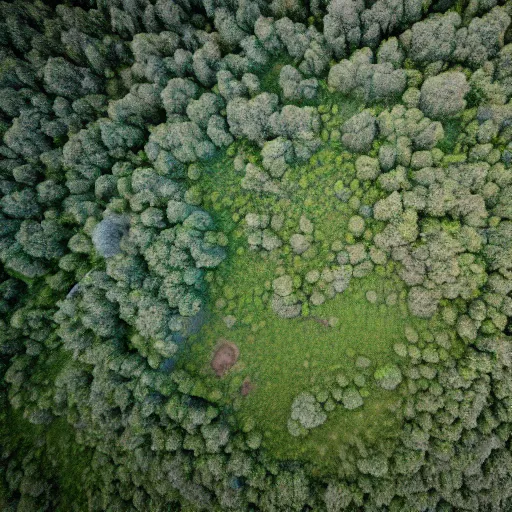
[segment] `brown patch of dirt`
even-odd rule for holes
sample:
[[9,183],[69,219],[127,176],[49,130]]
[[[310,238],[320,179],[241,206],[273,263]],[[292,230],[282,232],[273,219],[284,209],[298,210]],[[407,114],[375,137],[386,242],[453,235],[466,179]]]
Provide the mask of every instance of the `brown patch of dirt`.
[[254,389],[254,385],[253,385],[248,377],[243,381],[240,391],[240,392],[242,396],[246,396]]
[[221,339],[211,361],[211,366],[218,378],[221,377],[237,362],[239,355],[239,349],[236,344],[225,339]]
[[311,316],[307,316],[309,317],[301,317],[305,320],[308,320],[313,321],[322,325],[326,327],[330,327],[329,321],[328,320],[317,317]]

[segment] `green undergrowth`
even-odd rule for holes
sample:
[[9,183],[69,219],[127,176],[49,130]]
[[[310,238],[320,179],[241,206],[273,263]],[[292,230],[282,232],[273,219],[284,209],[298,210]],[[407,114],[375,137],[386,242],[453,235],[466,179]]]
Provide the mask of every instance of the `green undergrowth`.
[[[2,421],[0,421],[0,444],[9,450],[13,450],[20,454],[28,453],[29,447],[40,446],[39,451],[40,459],[50,480],[55,487],[51,492],[59,492],[59,505],[54,512],[67,512],[73,510],[87,510],[87,497],[82,488],[82,476],[87,469],[91,467],[92,451],[76,443],[73,427],[69,425],[65,418],[58,418],[49,425],[34,425],[24,418],[20,412],[8,407],[3,413]],[[2,490],[0,487],[0,506],[3,506],[2,499]]]
[[[239,173],[234,169],[232,155],[219,159],[204,169],[199,186],[201,191],[202,205],[215,218],[218,228],[229,236],[229,246],[232,251],[246,246],[246,237],[244,231],[244,216],[248,213],[285,216],[285,223],[279,234],[283,241],[298,230],[299,219],[304,214],[314,225],[316,247],[315,251],[307,255],[308,264],[301,263],[297,257],[294,262],[299,266],[313,268],[321,261],[325,264],[329,263],[327,254],[333,242],[338,241],[353,243],[353,239],[347,238],[346,226],[349,218],[355,213],[353,203],[342,202],[335,196],[339,186],[350,190],[357,204],[370,205],[387,194],[366,182],[360,182],[355,179],[354,156],[343,150],[341,143],[327,143],[307,163],[291,168],[282,180],[284,194],[280,197],[246,190],[242,186],[243,173]],[[284,246],[279,254],[293,264],[293,257]],[[380,228],[379,223],[369,218],[367,224]],[[242,148],[251,157],[251,146]]]
[[462,129],[461,126],[461,119],[453,119],[449,120],[444,120],[443,125],[445,135],[443,139],[438,145],[439,149],[448,154],[452,153],[454,151],[457,141]]
[[286,65],[293,65],[293,58],[288,55],[282,55],[280,58],[274,59],[261,70],[260,74],[260,84],[263,91],[274,93],[279,95],[281,93],[281,89],[279,85],[279,76],[282,68]]
[[[234,144],[224,155],[202,167],[201,177],[196,186],[204,208],[212,214],[219,229],[227,235],[229,257],[213,272],[208,274],[210,319],[200,332],[189,340],[187,351],[182,355],[180,365],[199,379],[192,393],[216,402],[228,411],[233,409],[242,427],[247,430],[254,428],[263,433],[263,445],[273,456],[283,460],[299,459],[312,462],[318,472],[338,471],[345,448],[362,440],[370,444],[395,435],[400,431],[400,395],[395,391],[386,391],[377,387],[372,376],[377,366],[400,361],[392,346],[402,341],[405,324],[411,322],[404,302],[405,290],[392,265],[378,266],[365,278],[353,279],[348,289],[319,306],[304,305],[301,318],[279,319],[270,306],[272,281],[284,272],[301,281],[303,290],[306,272],[336,267],[336,245],[352,244],[356,241],[347,228],[348,220],[364,205],[370,206],[386,194],[375,185],[355,179],[354,162],[357,156],[348,152],[334,134],[342,122],[362,109],[358,99],[339,96],[320,108],[324,125],[330,134],[309,161],[290,168],[281,179],[282,195],[266,194],[244,189],[241,183],[245,172],[235,170],[235,155],[243,155],[247,161],[260,165],[258,148],[246,143]],[[355,366],[357,357],[369,358],[372,364],[366,371],[366,383],[361,391],[364,396],[364,406],[356,410],[346,410],[340,404],[328,414],[328,420],[303,438],[292,438],[287,427],[292,401],[302,391],[316,392],[328,389],[340,371],[351,381],[362,371]],[[284,244],[273,252],[249,250],[244,218],[247,213],[285,216],[285,220],[278,234]],[[210,365],[213,352],[222,339],[235,342],[241,352],[236,365],[222,378],[216,377]],[[298,232],[301,215],[307,217],[314,226],[312,249],[300,257],[291,251],[288,242],[291,235]],[[365,233],[358,240],[367,246],[384,225],[367,217]],[[367,300],[366,291],[376,291],[379,298],[375,305]],[[350,190],[351,201],[340,200],[339,189]],[[385,305],[386,296],[396,293],[399,300],[393,305]],[[248,380],[253,389],[242,398],[241,387]],[[375,146],[370,155],[377,156]]]

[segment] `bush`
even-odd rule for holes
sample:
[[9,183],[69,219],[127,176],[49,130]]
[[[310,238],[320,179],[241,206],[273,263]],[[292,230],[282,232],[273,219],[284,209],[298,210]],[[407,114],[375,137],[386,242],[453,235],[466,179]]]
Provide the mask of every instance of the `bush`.
[[325,422],[328,416],[322,411],[321,405],[317,402],[315,396],[307,392],[303,392],[296,397],[292,403],[291,418],[293,420],[298,421],[301,426],[307,429],[311,429],[319,426]]

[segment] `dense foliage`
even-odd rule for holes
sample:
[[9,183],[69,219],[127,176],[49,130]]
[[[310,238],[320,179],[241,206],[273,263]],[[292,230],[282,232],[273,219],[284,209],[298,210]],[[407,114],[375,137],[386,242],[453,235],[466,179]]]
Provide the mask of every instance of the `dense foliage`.
[[496,0],[86,0],[55,2],[19,0],[0,2],[0,509],[7,511],[357,511],[512,511],[512,2]]

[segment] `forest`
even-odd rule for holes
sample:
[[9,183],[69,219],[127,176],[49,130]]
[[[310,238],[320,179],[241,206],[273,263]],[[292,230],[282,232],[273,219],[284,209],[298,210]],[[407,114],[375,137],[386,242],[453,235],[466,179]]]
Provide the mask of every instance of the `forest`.
[[0,511],[16,512],[512,512],[512,2],[508,0],[0,0]]

